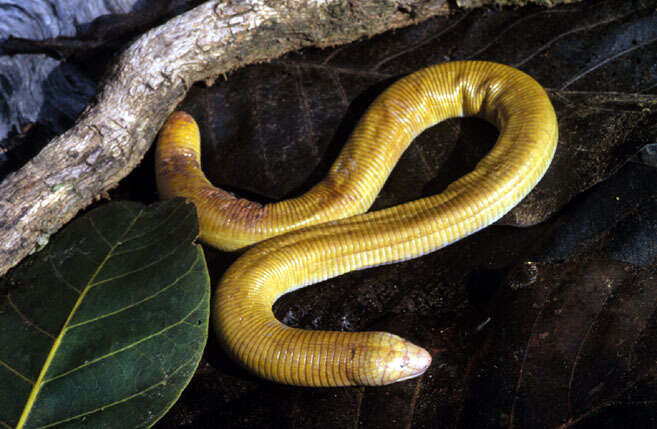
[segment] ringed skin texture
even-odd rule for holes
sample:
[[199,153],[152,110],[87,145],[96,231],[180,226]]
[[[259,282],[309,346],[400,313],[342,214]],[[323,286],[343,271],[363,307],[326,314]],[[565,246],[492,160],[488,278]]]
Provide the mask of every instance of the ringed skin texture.
[[[198,128],[191,116],[181,112],[172,113],[161,132],[156,153],[157,185],[162,198],[185,196],[197,206],[202,241],[224,250],[241,249],[262,240],[243,254],[223,275],[213,301],[213,326],[223,346],[232,357],[255,374],[282,383],[311,386],[384,385],[422,375],[431,363],[429,352],[395,335],[382,332],[356,332],[308,331],[288,327],[277,320],[272,313],[273,302],[287,292],[359,269],[411,259],[441,248],[492,224],[520,202],[541,179],[552,159],[559,136],[556,115],[543,88],[529,76],[511,67],[489,62],[465,61],[431,66],[398,80],[375,100],[356,127],[326,178],[305,194],[297,198],[263,206],[237,197],[213,186],[201,172]],[[403,151],[420,132],[444,119],[468,116],[481,117],[497,127],[500,135],[494,147],[471,172],[449,185],[443,193],[374,212],[366,213]]]

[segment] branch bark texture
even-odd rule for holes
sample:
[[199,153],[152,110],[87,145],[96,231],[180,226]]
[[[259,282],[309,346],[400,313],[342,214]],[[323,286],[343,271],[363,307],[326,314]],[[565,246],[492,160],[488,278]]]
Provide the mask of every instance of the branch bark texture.
[[435,15],[448,13],[447,0],[246,0],[242,1],[210,1],[144,34],[122,54],[95,103],[84,111],[74,127],[52,141],[31,161],[0,184],[0,276],[27,255],[45,245],[49,237],[85,207],[113,187],[140,162],[167,116],[181,100],[193,82],[213,79],[220,75],[243,65],[270,60],[290,51],[309,46],[327,46],[345,43],[423,20]]

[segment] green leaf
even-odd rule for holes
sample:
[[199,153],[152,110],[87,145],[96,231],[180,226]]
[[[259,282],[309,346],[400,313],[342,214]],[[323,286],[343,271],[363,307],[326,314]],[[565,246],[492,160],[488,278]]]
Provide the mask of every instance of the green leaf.
[[193,243],[198,230],[194,207],[177,198],[147,208],[137,203],[114,202],[99,208],[76,220],[55,236],[44,250],[30,258],[0,281],[0,428],[75,427],[148,427],[158,420],[175,402],[195,371],[207,338],[209,311],[209,279],[202,249]]

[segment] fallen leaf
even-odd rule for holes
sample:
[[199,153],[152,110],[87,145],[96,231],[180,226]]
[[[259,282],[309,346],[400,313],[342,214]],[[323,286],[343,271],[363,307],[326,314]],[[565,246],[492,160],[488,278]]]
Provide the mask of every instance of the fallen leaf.
[[202,249],[193,243],[198,228],[193,207],[179,199],[148,207],[135,203],[109,203],[80,217],[54,236],[47,247],[7,274],[0,283],[0,423],[5,427],[29,428],[58,426],[75,427],[142,427],[152,425],[173,405],[195,371],[206,342],[209,312],[209,280]]

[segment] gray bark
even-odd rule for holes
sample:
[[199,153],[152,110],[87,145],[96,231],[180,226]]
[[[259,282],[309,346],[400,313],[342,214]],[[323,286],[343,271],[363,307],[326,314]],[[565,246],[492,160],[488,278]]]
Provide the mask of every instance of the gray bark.
[[[38,123],[45,126],[56,135],[66,131],[62,118],[71,119],[71,115],[77,115],[88,103],[95,93],[96,83],[83,73],[72,74],[73,66],[64,71],[60,66],[61,61],[42,55],[0,55],[0,79],[4,81],[0,89],[0,146],[12,131],[18,133],[28,124]],[[136,8],[136,3],[145,3],[143,0],[0,0],[0,42],[11,36],[37,40],[61,36],[74,37],[80,28],[84,28],[96,18],[102,15],[126,13]],[[2,174],[2,163],[7,162],[0,151],[0,174]]]

